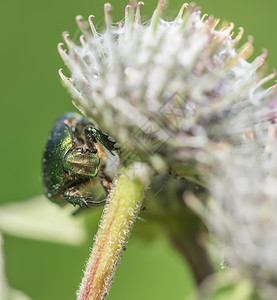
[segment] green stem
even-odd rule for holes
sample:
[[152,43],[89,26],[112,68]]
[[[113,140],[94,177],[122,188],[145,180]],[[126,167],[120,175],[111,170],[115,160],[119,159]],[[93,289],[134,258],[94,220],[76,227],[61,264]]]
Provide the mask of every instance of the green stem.
[[105,299],[109,291],[116,268],[131,229],[141,209],[145,191],[149,186],[151,179],[151,173],[149,169],[146,165],[136,163],[126,168],[122,169],[116,181],[107,201],[91,253],[78,294],[78,300],[101,300]]

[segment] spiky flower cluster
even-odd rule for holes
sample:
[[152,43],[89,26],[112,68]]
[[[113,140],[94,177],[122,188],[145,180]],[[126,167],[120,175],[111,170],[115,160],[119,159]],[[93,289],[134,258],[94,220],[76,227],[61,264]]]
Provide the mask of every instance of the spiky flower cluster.
[[[264,128],[255,128],[255,138],[243,147],[222,155],[216,169],[210,178],[209,186],[212,196],[207,206],[203,207],[201,215],[206,220],[211,232],[215,234],[224,246],[224,253],[227,263],[232,267],[238,268],[242,273],[253,279],[263,299],[275,299],[277,291],[277,259],[276,255],[277,251],[277,188],[277,128],[274,124],[267,127],[269,134],[264,133]],[[257,144],[257,136],[259,136]]]
[[[275,72],[262,79],[259,69],[263,64],[266,56],[266,51],[251,62],[246,61],[252,53],[252,38],[236,50],[243,33],[243,29],[233,38],[233,23],[223,23],[219,25],[219,19],[202,15],[198,7],[183,5],[175,20],[168,22],[161,18],[164,7],[160,2],[150,21],[145,24],[141,24],[140,9],[143,3],[139,2],[136,6],[128,5],[125,11],[125,19],[116,26],[112,25],[109,3],[105,5],[106,29],[101,35],[96,31],[90,15],[88,24],[78,15],[77,23],[82,33],[79,43],[73,43],[65,33],[64,38],[68,51],[59,44],[58,49],[72,76],[68,78],[60,71],[62,81],[68,88],[78,109],[93,120],[99,127],[117,140],[121,146],[121,160],[145,160],[157,169],[157,161],[179,174],[192,175],[204,174],[212,199],[202,215],[211,229],[227,248],[226,258],[255,278],[259,284],[266,286],[263,290],[270,296],[277,283],[276,261],[277,245],[277,237],[276,233],[277,223],[276,213],[277,155],[276,128],[268,123],[276,118],[276,101],[270,101],[275,86],[265,90],[262,85],[276,76]],[[269,130],[272,135],[265,134],[265,130]],[[255,140],[249,143],[249,136]],[[124,148],[132,151],[123,152]]]
[[[275,72],[262,80],[256,73],[264,61],[266,52],[250,63],[245,60],[252,54],[252,40],[250,39],[236,51],[236,48],[243,34],[242,28],[234,39],[233,36],[234,23],[218,25],[220,20],[202,15],[199,8],[192,5],[184,4],[174,21],[168,22],[160,18],[164,8],[162,2],[160,2],[149,23],[141,24],[140,9],[143,3],[139,2],[136,7],[130,5],[126,7],[124,20],[113,27],[110,16],[110,4],[105,4],[106,30],[101,34],[97,33],[92,21],[92,16],[89,17],[89,27],[78,15],[77,23],[83,34],[80,38],[80,45],[71,41],[68,34],[64,34],[64,40],[68,48],[68,52],[59,44],[58,48],[61,56],[72,73],[69,79],[60,71],[61,78],[69,90],[78,109],[91,118],[105,131],[111,135],[122,145],[148,160],[158,152],[170,167],[186,165],[191,161],[206,161],[207,157],[202,152],[214,151],[213,143],[225,140],[241,131],[250,122],[249,115],[254,114],[256,109],[266,97],[269,91],[260,90],[261,85],[275,76]],[[125,159],[131,159],[130,153],[124,153]]]

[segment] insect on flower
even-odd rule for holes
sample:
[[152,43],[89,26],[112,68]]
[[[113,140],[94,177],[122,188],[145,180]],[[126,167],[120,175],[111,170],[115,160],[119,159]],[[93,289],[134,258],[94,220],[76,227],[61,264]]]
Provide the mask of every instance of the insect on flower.
[[82,207],[83,205],[88,206],[100,205],[105,202],[106,196],[112,185],[112,181],[115,175],[116,170],[112,170],[116,165],[116,155],[112,152],[118,149],[115,141],[110,137],[99,130],[87,119],[76,113],[66,113],[57,120],[48,139],[43,156],[43,171],[42,176],[45,195],[52,201],[61,205],[68,203]]

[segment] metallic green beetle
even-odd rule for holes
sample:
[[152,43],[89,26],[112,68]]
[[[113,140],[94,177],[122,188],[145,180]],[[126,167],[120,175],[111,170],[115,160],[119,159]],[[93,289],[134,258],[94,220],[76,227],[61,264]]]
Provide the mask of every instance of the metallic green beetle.
[[42,178],[45,194],[50,200],[63,206],[67,203],[81,206],[99,205],[105,201],[107,194],[112,186],[112,181],[115,175],[118,162],[118,158],[111,152],[119,149],[113,139],[99,130],[87,119],[76,113],[66,113],[57,120],[49,137],[44,151],[42,167]]

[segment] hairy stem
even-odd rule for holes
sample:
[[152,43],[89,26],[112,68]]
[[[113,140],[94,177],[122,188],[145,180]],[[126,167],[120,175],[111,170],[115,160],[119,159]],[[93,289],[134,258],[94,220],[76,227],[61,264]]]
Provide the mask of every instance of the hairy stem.
[[140,163],[141,164],[134,164],[121,170],[105,207],[95,240],[78,294],[78,300],[102,300],[106,298],[112,283],[114,273],[130,231],[137,216],[140,211],[144,196],[145,190],[149,187],[151,176],[150,171],[148,167]]

